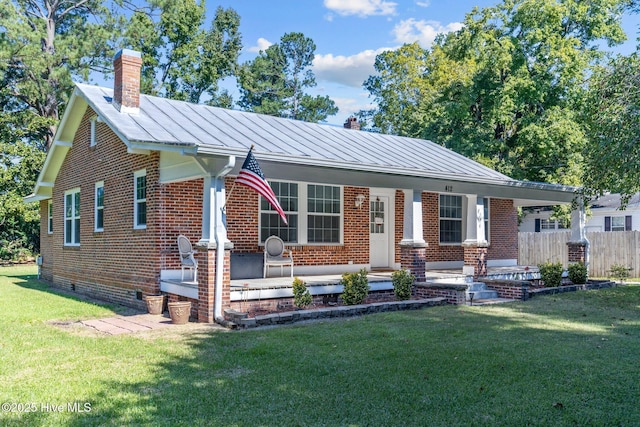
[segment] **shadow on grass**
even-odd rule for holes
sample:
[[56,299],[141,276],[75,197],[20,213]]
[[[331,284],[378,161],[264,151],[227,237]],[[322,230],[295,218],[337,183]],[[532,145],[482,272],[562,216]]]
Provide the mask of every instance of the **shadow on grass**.
[[417,312],[398,312],[246,332],[195,334],[178,343],[164,342],[177,356],[156,366],[156,373],[151,381],[106,380],[100,393],[88,398],[94,404],[91,413],[75,414],[69,426],[96,425],[401,425],[632,425],[640,422],[640,410],[632,397],[639,395],[637,379],[640,375],[636,357],[640,349],[637,318],[624,320],[635,312],[626,308],[606,311],[606,306],[589,307],[591,297],[570,299],[555,296],[535,305],[523,303],[490,308],[448,307],[431,308]]

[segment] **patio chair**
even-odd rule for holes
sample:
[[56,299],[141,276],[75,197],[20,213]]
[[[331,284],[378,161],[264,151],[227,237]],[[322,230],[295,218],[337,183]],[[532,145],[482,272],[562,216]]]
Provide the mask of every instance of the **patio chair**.
[[193,256],[198,252],[193,250],[192,246],[188,238],[183,235],[179,235],[177,239],[179,251],[182,274],[182,281],[184,281],[184,277],[185,269],[189,269],[193,271],[193,281],[196,282],[197,280],[197,262]]
[[[276,236],[271,236],[266,239],[264,249],[264,266],[263,277],[266,278],[268,273],[268,268],[272,266],[281,266],[281,277],[283,274],[283,270],[284,266],[290,266],[291,273],[291,277],[293,277],[293,259],[291,250],[286,250],[284,244],[283,240]],[[284,256],[285,250],[290,254],[288,256]]]

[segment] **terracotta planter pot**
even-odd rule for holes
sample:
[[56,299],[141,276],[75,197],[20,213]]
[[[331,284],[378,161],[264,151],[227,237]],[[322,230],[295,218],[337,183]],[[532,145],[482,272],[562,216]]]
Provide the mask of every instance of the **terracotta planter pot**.
[[188,322],[190,314],[191,308],[191,302],[185,301],[178,302],[169,302],[168,305],[169,312],[172,323],[177,324],[184,324]]
[[164,295],[147,295],[145,297],[147,308],[149,313],[155,315],[160,315],[163,313],[165,297]]

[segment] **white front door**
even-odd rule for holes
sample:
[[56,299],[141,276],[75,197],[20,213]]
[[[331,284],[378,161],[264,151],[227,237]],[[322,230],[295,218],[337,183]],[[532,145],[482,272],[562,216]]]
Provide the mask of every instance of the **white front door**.
[[390,267],[390,249],[389,251],[391,233],[389,215],[389,209],[390,197],[386,195],[377,195],[371,192],[370,199],[370,263],[372,268],[385,268]]

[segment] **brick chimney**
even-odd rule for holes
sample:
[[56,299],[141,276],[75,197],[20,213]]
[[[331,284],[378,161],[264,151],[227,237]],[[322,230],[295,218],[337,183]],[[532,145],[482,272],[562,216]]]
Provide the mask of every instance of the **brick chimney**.
[[114,56],[114,71],[115,75],[113,105],[122,113],[138,113],[140,101],[140,85],[142,61],[140,52],[127,49],[122,49]]
[[351,116],[346,120],[344,124],[344,128],[349,129],[360,130],[360,123],[358,122],[356,117]]

